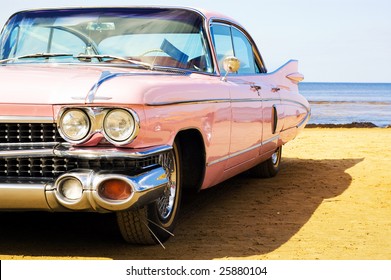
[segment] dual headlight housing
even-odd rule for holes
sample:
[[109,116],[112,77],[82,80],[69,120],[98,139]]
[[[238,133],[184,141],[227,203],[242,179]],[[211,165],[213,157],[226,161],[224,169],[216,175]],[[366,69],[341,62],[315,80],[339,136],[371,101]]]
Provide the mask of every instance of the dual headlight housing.
[[57,122],[57,126],[61,136],[68,142],[75,144],[80,144],[88,141],[93,134],[98,133],[102,133],[106,139],[106,140],[115,145],[125,145],[131,142],[137,136],[139,129],[139,120],[137,114],[130,109],[114,108],[91,108],[65,108],[61,110]]

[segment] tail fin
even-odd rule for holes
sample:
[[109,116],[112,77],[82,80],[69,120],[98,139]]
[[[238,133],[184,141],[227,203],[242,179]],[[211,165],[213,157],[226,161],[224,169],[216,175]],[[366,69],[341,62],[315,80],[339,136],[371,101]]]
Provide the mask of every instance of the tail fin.
[[285,78],[294,83],[297,84],[303,80],[304,79],[304,75],[299,72],[298,71],[298,61],[296,60],[290,60],[276,70],[270,73],[267,74],[272,75],[274,75],[279,78],[276,79],[282,81],[284,77]]

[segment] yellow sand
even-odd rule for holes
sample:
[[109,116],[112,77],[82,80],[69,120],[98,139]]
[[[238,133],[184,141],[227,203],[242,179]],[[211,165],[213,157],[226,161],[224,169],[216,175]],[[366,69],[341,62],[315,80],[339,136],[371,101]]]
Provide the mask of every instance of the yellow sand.
[[34,214],[33,219],[27,214],[0,213],[0,259],[140,259],[328,259],[391,259],[391,129],[370,128],[334,129],[308,128],[296,139],[284,146],[281,170],[277,177],[263,180],[241,175],[194,196],[185,198],[181,217],[173,238],[166,242],[164,251],[160,246],[144,247],[123,244],[109,216],[78,214]]

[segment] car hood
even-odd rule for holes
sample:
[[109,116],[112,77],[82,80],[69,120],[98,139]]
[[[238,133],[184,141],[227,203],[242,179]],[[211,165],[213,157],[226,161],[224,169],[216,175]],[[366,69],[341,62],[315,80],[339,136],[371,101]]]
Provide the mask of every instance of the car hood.
[[84,103],[87,96],[90,91],[100,78],[104,70],[98,67],[59,66],[21,65],[9,65],[0,67],[0,89],[2,98],[1,103],[24,104],[55,104]]
[[[190,74],[178,71],[166,72],[162,71],[140,70],[132,68],[91,66],[65,65],[49,65],[45,66],[34,64],[36,65],[12,65],[0,66],[0,90],[2,98],[1,104],[40,104],[44,105],[81,104],[157,104],[174,101],[180,102],[199,98],[199,91],[206,87],[210,90],[211,84],[210,77],[198,74]],[[203,83],[208,79],[210,83]],[[186,97],[182,92],[187,92]]]
[[[166,73],[125,68],[104,67],[92,66],[59,65],[53,66],[29,65],[9,65],[0,67],[0,90],[2,98],[0,103],[25,104],[67,104],[90,103],[110,100],[112,103],[116,97],[122,96],[125,97],[131,88],[135,89],[137,87],[135,83],[140,83],[140,75],[142,80],[151,82],[150,75],[157,76],[173,76]],[[126,76],[127,82],[132,82],[132,87],[128,83],[114,84],[105,92],[105,96],[99,96],[99,92],[103,85],[112,80]],[[122,98],[118,102],[123,102]]]

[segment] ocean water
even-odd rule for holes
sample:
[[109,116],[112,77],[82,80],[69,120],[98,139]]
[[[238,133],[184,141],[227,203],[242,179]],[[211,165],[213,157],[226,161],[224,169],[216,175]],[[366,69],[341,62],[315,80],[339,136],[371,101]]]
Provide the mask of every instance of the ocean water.
[[309,124],[338,124],[365,123],[369,122],[381,127],[391,126],[391,83],[300,83],[299,86],[300,93],[305,96],[310,103],[312,112],[311,118]]

